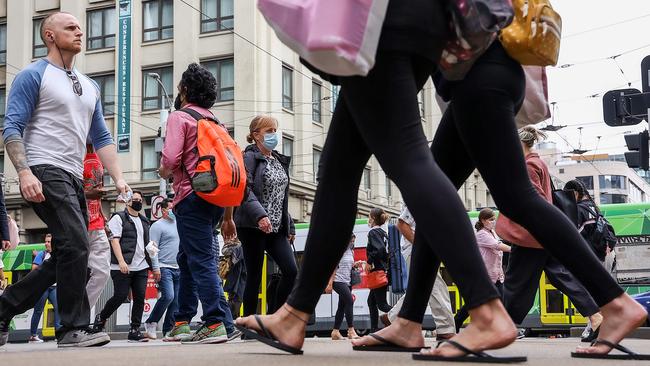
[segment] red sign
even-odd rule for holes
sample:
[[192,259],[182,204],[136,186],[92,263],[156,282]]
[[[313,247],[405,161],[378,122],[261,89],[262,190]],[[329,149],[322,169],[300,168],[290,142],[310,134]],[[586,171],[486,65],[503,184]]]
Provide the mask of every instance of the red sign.
[[155,282],[152,271],[148,271],[148,278],[146,290],[145,295],[145,299],[157,299],[158,295],[157,283]]

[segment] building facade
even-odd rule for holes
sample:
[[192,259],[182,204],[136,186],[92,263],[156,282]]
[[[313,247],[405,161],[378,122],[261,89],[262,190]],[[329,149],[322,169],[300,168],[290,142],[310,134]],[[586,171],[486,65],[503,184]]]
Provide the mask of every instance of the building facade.
[[[128,183],[135,189],[142,190],[149,200],[160,191],[157,171],[160,156],[155,142],[161,123],[160,110],[169,107],[161,87],[152,75],[157,74],[172,101],[176,94],[176,86],[189,63],[198,62],[213,72],[218,82],[218,100],[212,111],[226,125],[242,148],[246,145],[249,122],[258,114],[269,114],[278,119],[282,140],[278,150],[292,157],[289,211],[298,222],[309,222],[316,185],[317,167],[338,93],[338,88],[324,81],[301,65],[297,55],[279,41],[256,8],[256,0],[146,0],[118,1],[86,0],[0,0],[0,119],[4,118],[6,97],[17,72],[33,61],[47,54],[39,35],[40,21],[55,10],[69,12],[79,19],[84,32],[84,50],[76,57],[75,67],[95,80],[101,88],[103,106],[107,124],[115,137],[126,122],[130,128],[130,150],[119,154],[119,161]],[[373,206],[381,206],[395,216],[401,206],[401,194],[381,169],[376,159],[371,158],[364,172],[359,191],[359,217],[365,216]],[[41,241],[46,228],[21,197],[16,173],[8,157],[3,153],[0,159],[9,214],[15,217],[21,229],[22,240],[26,242]],[[119,60],[118,44],[123,30],[118,22],[120,7],[129,4],[131,16],[130,57],[129,74],[124,83],[116,82]],[[434,101],[434,91],[430,81],[419,97],[423,127],[427,136],[431,140],[441,114]],[[118,210],[111,195],[104,202],[104,212],[109,213]],[[128,103],[119,100],[117,87],[129,89]],[[106,177],[105,182],[110,187],[112,182]]]
[[555,143],[546,142],[539,145],[539,153],[546,161],[549,167],[549,172],[553,176],[558,187],[571,180],[577,179],[584,183],[596,203],[602,204],[623,203],[635,203],[646,202],[650,196],[650,184],[634,170],[628,167],[623,155],[598,154],[590,155],[574,155],[564,156],[556,148]]

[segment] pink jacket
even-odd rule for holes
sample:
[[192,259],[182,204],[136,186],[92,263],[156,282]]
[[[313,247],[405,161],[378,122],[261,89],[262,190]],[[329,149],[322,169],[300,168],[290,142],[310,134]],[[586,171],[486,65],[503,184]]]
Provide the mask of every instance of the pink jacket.
[[[173,180],[173,188],[175,193],[174,202],[174,206],[192,193],[190,178],[194,173],[198,160],[197,154],[195,150],[197,141],[197,121],[187,113],[178,111],[174,111],[169,116],[167,122],[165,142],[162,153],[161,162],[161,166],[172,170]],[[208,110],[193,104],[188,104],[183,108],[190,108],[200,113],[205,116],[212,116],[212,113]]]
[[482,257],[490,278],[493,283],[499,281],[503,283],[504,279],[504,274],[502,264],[502,259],[503,255],[502,251],[498,249],[499,243],[494,233],[484,228],[478,231],[476,234],[477,243],[479,247],[479,251]]

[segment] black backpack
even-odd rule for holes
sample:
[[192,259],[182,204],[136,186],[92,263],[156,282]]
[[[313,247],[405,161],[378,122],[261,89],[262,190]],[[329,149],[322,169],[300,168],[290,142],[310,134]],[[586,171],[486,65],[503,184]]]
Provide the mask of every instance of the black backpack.
[[591,234],[586,238],[599,259],[604,260],[607,253],[607,248],[613,250],[617,242],[615,232],[613,227],[603,215],[587,205],[583,205],[594,218],[583,223],[579,230],[582,231],[586,225],[594,224]]

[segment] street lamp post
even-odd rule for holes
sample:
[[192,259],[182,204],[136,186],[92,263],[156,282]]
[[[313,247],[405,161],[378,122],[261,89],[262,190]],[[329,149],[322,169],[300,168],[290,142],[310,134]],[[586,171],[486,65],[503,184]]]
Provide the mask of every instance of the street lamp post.
[[[165,135],[166,121],[171,110],[172,103],[170,98],[163,83],[159,74],[155,73],[148,73],[148,76],[156,80],[162,89],[163,93],[161,96],[160,125],[160,136],[156,139],[155,144],[155,152],[162,152],[162,149]],[[159,186],[160,196],[167,197],[167,183],[164,178],[160,178],[159,182]],[[169,108],[169,110],[165,108],[165,101],[167,101]]]

